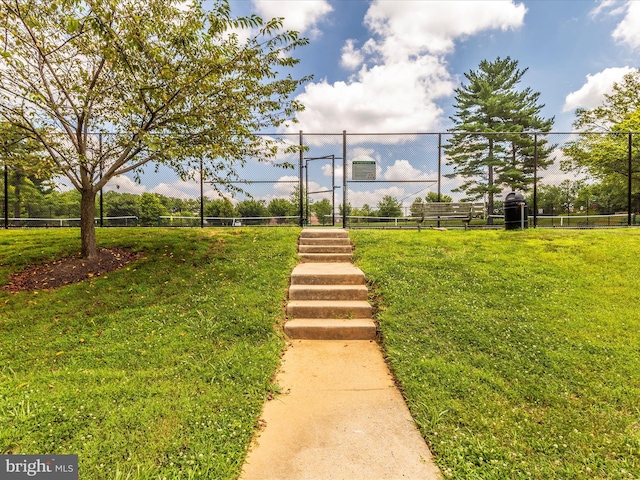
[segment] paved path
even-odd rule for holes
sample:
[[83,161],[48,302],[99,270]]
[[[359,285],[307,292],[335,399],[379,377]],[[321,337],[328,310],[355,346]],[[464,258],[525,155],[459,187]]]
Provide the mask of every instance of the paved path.
[[339,230],[304,229],[298,249],[303,263],[294,268],[287,310],[289,319],[284,329],[291,339],[276,380],[282,392],[264,406],[263,419],[266,425],[254,442],[243,469],[241,480],[329,480],[440,479],[439,471],[433,463],[429,449],[419,433],[384,361],[379,345],[374,341],[376,330],[367,296],[363,273],[351,263],[351,248],[347,232]]
[[241,479],[247,480],[358,479],[376,480],[391,479],[440,479],[439,472],[433,462],[428,448],[418,431],[383,359],[379,346],[373,341],[339,341],[293,340],[285,353],[277,381],[283,392],[265,405],[263,415],[266,425],[249,454]]

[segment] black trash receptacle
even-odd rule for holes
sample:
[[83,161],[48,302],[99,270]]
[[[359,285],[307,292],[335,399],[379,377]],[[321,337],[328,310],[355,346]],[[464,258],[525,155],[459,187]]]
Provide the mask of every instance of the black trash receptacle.
[[506,197],[504,203],[504,207],[505,229],[510,230],[528,228],[528,219],[527,204],[524,195],[518,192],[510,192]]

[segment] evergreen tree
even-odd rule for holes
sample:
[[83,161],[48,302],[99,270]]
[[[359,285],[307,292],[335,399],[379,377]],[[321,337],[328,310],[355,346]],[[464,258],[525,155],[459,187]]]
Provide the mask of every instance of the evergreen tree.
[[464,182],[456,191],[463,191],[470,201],[487,197],[488,202],[489,224],[494,210],[494,196],[500,193],[505,186],[526,191],[532,183],[536,156],[538,168],[543,168],[551,164],[550,153],[554,147],[548,145],[544,136],[537,138],[537,152],[534,146],[534,132],[550,132],[554,119],[544,119],[539,115],[544,105],[538,103],[540,94],[526,88],[518,91],[517,87],[528,69],[518,70],[518,62],[507,57],[490,62],[486,60],[480,62],[479,69],[465,74],[468,83],[456,89],[455,106],[457,113],[451,118],[454,124],[453,135],[444,149],[455,172],[450,177],[461,176]]

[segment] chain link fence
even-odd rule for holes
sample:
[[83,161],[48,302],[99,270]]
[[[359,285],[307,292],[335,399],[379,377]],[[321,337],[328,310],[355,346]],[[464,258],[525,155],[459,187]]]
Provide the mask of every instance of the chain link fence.
[[[235,165],[235,174],[215,183],[208,180],[199,161],[191,159],[185,175],[179,177],[169,167],[150,164],[132,174],[113,178],[103,188],[96,203],[96,224],[101,226],[140,225],[147,226],[340,225],[345,227],[410,228],[440,227],[457,228],[501,228],[504,221],[504,201],[509,192],[516,191],[524,195],[529,226],[563,228],[617,227],[635,225],[640,206],[640,133],[634,133],[431,133],[358,134],[345,132],[322,134],[300,133],[264,135],[265,139],[280,141],[283,147],[268,161],[248,157],[242,165]],[[80,215],[80,195],[63,179],[55,191],[47,191],[26,175],[18,175],[5,165],[1,191],[2,227],[47,226],[75,226]],[[95,140],[96,152],[103,147],[100,139]]]

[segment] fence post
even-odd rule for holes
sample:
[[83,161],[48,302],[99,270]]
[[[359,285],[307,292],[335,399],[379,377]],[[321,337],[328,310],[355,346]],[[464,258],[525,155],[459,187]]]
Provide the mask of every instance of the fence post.
[[343,130],[343,155],[342,153],[343,161],[343,198],[342,227],[347,229],[347,204],[348,200],[347,189],[347,160],[346,137],[346,130]]
[[[98,136],[99,144],[100,169],[100,180],[102,180],[103,174],[103,160],[102,156],[103,142],[102,132],[99,132]],[[100,214],[99,225],[102,228],[104,225],[104,220],[103,209],[104,205],[103,200],[103,187],[100,188],[99,203],[99,210]]]
[[537,228],[537,217],[538,213],[537,194],[537,180],[538,158],[538,137],[536,132],[534,135],[534,166],[533,189],[533,228]]
[[303,132],[301,129],[299,132],[299,196],[299,226],[302,227],[304,226],[304,211],[303,194],[304,196],[303,187],[303,163],[304,159],[303,150]]
[[441,161],[442,139],[442,133],[438,133],[438,168],[437,191],[437,201],[441,203]]
[[203,175],[203,161],[201,157],[200,160],[200,227],[204,229],[204,190],[203,186],[204,182]]
[[[441,171],[442,149],[442,133],[438,133],[438,167],[437,200],[439,202],[441,202]],[[437,226],[439,229],[441,225],[440,222],[440,218],[438,217]]]
[[5,159],[4,168],[4,228],[7,229],[9,228],[8,203],[8,166]]
[[628,207],[627,205],[628,213],[628,226],[632,226],[632,132],[629,132],[628,135]]

